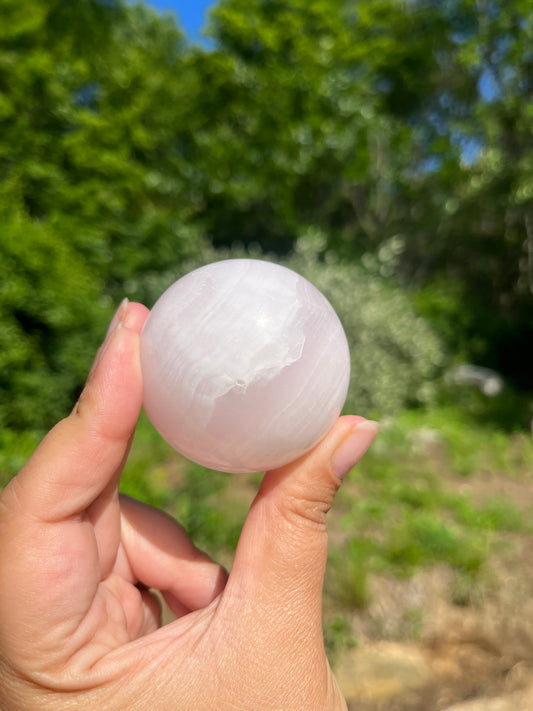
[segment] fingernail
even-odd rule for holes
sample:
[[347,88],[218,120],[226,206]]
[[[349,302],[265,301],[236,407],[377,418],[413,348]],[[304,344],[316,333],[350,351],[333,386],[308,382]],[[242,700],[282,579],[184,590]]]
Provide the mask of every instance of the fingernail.
[[128,298],[124,298],[119,306],[112,319],[109,326],[103,343],[100,352],[97,362],[97,364],[100,362],[108,346],[114,332],[123,324],[126,314],[129,302]]
[[342,480],[361,458],[370,446],[376,435],[379,429],[379,424],[371,420],[366,420],[355,426],[351,432],[342,443],[334,454],[332,464],[335,474]]
[[119,324],[123,321],[126,314],[129,302],[127,297],[122,300],[111,321],[106,334],[105,342]]

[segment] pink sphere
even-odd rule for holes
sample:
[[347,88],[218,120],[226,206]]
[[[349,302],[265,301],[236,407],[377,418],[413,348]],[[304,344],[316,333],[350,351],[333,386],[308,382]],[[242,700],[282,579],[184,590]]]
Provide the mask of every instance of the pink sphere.
[[346,337],[338,317],[328,301],[311,283],[290,269],[260,260],[237,259],[217,262],[191,272],[173,284],[157,301],[145,325],[141,339],[141,359],[144,382],[144,407],[152,423],[167,442],[186,457],[209,468],[230,472],[264,471],[286,464],[308,451],[324,437],[340,413],[346,397],[350,375],[350,358]]

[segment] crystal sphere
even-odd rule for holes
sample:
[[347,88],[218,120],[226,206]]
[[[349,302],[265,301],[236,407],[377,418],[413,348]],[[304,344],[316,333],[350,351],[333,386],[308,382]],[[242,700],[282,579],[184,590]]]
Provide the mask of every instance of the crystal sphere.
[[298,458],[324,437],[340,413],[346,397],[350,374],[349,348],[340,320],[327,299],[307,280],[288,268],[256,259],[232,259],[209,264],[186,275],[173,284],[154,305],[141,334],[141,361],[144,383],[144,408],[153,425],[170,445],[191,460],[215,470],[230,472],[252,472],[272,469]]

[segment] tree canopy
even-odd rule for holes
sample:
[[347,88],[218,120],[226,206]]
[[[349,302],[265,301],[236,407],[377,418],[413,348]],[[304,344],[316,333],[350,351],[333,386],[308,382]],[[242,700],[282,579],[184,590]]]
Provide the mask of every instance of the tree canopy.
[[236,244],[287,258],[306,235],[317,236],[316,265],[342,262],[344,284],[351,264],[355,282],[365,284],[361,271],[407,290],[414,305],[446,342],[449,355],[498,368],[520,388],[533,388],[530,365],[533,354],[533,113],[530,99],[533,79],[533,14],[528,0],[221,0],[211,12],[208,47],[190,45],[171,15],[161,16],[143,4],[113,0],[0,0],[0,424],[8,428],[46,427],[62,414],[81,383],[95,344],[113,307],[123,294],[147,300],[160,273],[177,270],[184,261]]

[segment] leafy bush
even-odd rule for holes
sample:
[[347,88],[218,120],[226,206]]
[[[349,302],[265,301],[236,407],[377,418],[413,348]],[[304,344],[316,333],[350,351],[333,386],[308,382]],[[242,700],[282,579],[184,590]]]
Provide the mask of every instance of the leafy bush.
[[151,306],[169,285],[186,273],[207,263],[221,259],[247,257],[269,259],[292,269],[304,276],[323,292],[337,312],[345,330],[350,348],[352,372],[346,410],[360,414],[379,418],[396,412],[405,407],[430,404],[436,394],[435,380],[446,359],[442,343],[422,318],[416,316],[408,297],[394,282],[367,271],[360,264],[337,261],[330,253],[321,258],[323,242],[312,234],[300,239],[294,252],[289,256],[276,259],[268,255],[263,255],[258,248],[247,251],[240,247],[227,250],[202,249],[200,258],[187,261],[166,273],[149,275],[131,285],[140,299]]
[[194,77],[181,71],[184,60],[184,37],[175,25],[140,4],[77,0],[61,3],[29,0],[22,10],[15,0],[0,2],[0,310],[0,426],[14,431],[45,430],[69,411],[115,306],[124,297],[124,280],[195,254],[201,230],[184,227],[191,209],[190,159],[181,150],[191,128],[185,97],[195,84]]
[[319,259],[322,242],[319,236],[310,236],[299,241],[295,253],[284,263],[308,279],[325,294],[337,312],[345,329],[350,348],[352,372],[347,407],[352,412],[380,418],[406,407],[430,403],[436,394],[435,379],[444,363],[445,356],[442,344],[426,322],[415,315],[407,294],[391,281],[367,271],[359,264],[338,261],[333,253],[326,253],[324,260]]
[[68,227],[62,221],[36,221],[27,217],[14,190],[9,194],[0,195],[0,218],[2,225],[2,238],[0,242],[0,427],[18,430],[47,428],[68,412],[77,388],[83,381],[94,354],[96,344],[102,333],[109,306],[102,297],[99,281],[80,256],[70,245]]

